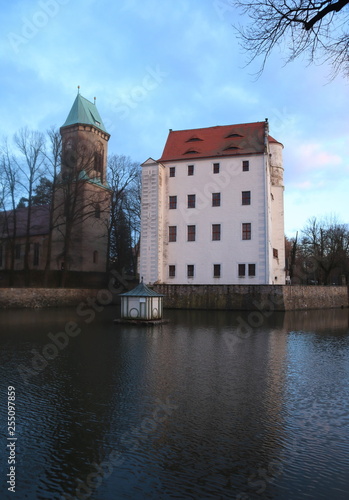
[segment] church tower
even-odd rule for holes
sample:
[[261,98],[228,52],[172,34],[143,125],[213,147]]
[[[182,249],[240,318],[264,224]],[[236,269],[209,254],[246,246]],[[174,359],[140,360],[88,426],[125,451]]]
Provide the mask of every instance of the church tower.
[[78,93],[66,121],[60,129],[62,144],[61,170],[58,176],[55,194],[53,229],[53,250],[51,269],[87,272],[106,272],[108,241],[108,228],[111,192],[107,182],[107,151],[110,135],[106,130],[95,103],[90,102]]

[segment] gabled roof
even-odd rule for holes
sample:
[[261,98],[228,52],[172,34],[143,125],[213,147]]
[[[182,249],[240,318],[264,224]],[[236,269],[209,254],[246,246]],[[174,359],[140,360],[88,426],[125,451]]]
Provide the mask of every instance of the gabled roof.
[[85,124],[92,125],[97,128],[107,133],[105,127],[95,104],[89,101],[79,94],[78,94],[75,100],[68,116],[65,122],[62,127],[65,127],[76,124]]
[[158,293],[153,290],[149,289],[143,282],[141,282],[133,289],[125,293],[119,295],[121,296],[125,296],[144,297],[160,297],[164,295]]
[[[31,217],[30,236],[49,234],[49,222],[50,210],[48,205],[43,205],[41,206],[32,206],[31,211]],[[0,212],[0,238],[7,238],[13,236],[14,228],[14,211],[11,210],[6,212]],[[20,208],[16,210],[16,237],[24,237],[26,234],[28,208]]]
[[[266,121],[253,123],[211,127],[205,128],[174,131],[170,130],[164,150],[159,162],[163,162],[179,160],[185,160],[190,161],[195,158],[219,157],[263,153],[265,149],[264,140],[268,125]],[[269,140],[276,142],[274,139],[269,136]]]
[[141,166],[150,165],[156,165],[157,163],[157,161],[150,157],[147,160],[141,164]]

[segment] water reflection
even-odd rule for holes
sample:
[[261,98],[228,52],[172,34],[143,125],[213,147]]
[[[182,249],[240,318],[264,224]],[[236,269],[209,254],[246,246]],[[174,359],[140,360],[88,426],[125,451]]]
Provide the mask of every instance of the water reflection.
[[[165,311],[172,323],[154,328],[114,325],[115,310],[106,307],[89,324],[73,310],[0,311],[1,332],[0,345],[1,377],[1,393],[5,394],[9,384],[16,387],[18,454],[18,470],[17,489],[19,498],[38,499],[60,498],[127,499],[208,498],[347,499],[349,454],[349,348],[348,310],[315,311],[271,314],[251,318],[248,313],[201,311]],[[51,340],[47,333],[63,332],[67,322],[76,322],[81,330],[40,372],[25,379],[18,371],[19,365],[32,369],[33,351],[41,354]],[[7,498],[5,480],[7,466],[3,456],[1,462],[2,498]],[[241,324],[259,324],[245,335],[241,335]],[[1,420],[1,432],[5,443],[7,432],[4,416]],[[1,416],[7,415],[1,398]]]

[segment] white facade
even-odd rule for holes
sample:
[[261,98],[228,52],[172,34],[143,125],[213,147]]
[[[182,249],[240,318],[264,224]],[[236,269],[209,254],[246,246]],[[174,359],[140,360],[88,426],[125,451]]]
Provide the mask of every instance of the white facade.
[[147,160],[142,166],[142,196],[140,273],[146,283],[189,284],[285,284],[284,227],[282,145],[266,134],[263,152],[251,152],[249,148],[247,154],[240,148],[235,148],[239,153],[199,158],[189,158],[161,161]]

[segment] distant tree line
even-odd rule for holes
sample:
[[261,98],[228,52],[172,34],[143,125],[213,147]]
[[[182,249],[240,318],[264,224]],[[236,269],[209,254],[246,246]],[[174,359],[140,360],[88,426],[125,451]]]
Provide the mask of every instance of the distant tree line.
[[[29,274],[30,229],[33,221],[33,207],[47,205],[50,211],[50,227],[46,265],[45,270],[50,270],[52,241],[50,240],[53,229],[59,227],[59,221],[54,219],[53,207],[56,187],[60,185],[63,196],[54,202],[64,204],[64,212],[66,220],[65,239],[65,252],[69,254],[69,238],[75,225],[89,217],[95,217],[97,208],[96,200],[90,199],[82,205],[79,201],[84,184],[90,181],[84,174],[91,163],[91,155],[96,154],[84,146],[75,145],[73,154],[68,158],[62,151],[61,135],[57,129],[51,128],[45,134],[24,128],[14,135],[13,140],[3,139],[0,145],[0,199],[1,227],[0,240],[6,240],[10,251],[10,272],[14,273],[15,265],[15,251],[17,227],[16,213],[18,208],[26,208],[26,222],[24,260],[24,271]],[[108,157],[107,179],[111,194],[110,216],[106,223],[106,235],[108,242],[107,270],[115,269],[124,274],[135,275],[137,271],[137,263],[140,233],[140,165],[124,155],[112,155]]]
[[319,219],[314,216],[308,220],[304,228],[294,238],[286,239],[286,266],[293,284],[328,285],[341,285],[349,282],[349,225],[341,223],[336,216],[330,216]]

